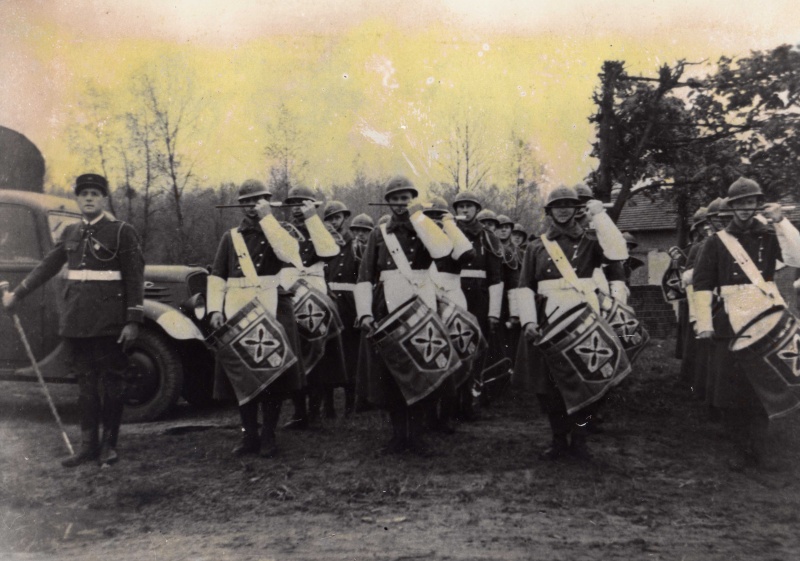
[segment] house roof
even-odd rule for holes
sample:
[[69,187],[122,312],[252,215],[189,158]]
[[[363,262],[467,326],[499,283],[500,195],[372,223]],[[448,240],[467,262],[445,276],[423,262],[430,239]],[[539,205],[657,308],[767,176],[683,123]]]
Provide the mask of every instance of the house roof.
[[667,200],[660,191],[651,191],[646,194],[641,192],[633,195],[626,203],[617,222],[619,230],[632,232],[641,231],[672,230],[677,229],[677,219],[678,215],[675,202],[671,200]]

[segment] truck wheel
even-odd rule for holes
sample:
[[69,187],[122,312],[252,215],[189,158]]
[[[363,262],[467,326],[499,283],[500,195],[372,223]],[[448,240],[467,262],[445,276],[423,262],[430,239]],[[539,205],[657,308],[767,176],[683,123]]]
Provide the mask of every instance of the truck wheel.
[[178,352],[164,335],[148,327],[143,327],[131,349],[130,355],[132,366],[132,374],[127,385],[123,420],[129,422],[153,421],[166,413],[175,403],[180,395],[183,382],[183,370]]

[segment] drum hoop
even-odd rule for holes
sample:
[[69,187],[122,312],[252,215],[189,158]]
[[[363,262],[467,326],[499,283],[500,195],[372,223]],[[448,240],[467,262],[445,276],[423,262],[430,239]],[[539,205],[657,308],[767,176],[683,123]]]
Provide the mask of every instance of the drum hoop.
[[[751,346],[764,338],[764,337],[750,342],[742,348],[734,349],[734,346],[739,339],[740,336],[746,333],[748,329],[749,329],[767,317],[779,311],[782,311],[782,316],[787,314],[792,315],[785,306],[775,305],[761,312],[741,328],[739,332],[735,334],[736,337],[729,343],[728,348],[731,352],[738,352],[748,350]],[[780,319],[776,326],[780,325]]]
[[401,304],[392,312],[377,323],[375,330],[371,336],[373,338],[386,330],[386,327],[390,325],[410,307],[412,306],[414,301],[418,300],[421,305],[425,305],[423,301],[416,294]]
[[570,318],[574,312],[580,308],[588,308],[589,304],[584,301],[569,309],[564,313],[559,315],[553,323],[548,323],[544,331],[537,341],[537,345],[548,342],[550,339],[544,340],[548,335],[555,330],[557,326],[566,321],[566,319]]

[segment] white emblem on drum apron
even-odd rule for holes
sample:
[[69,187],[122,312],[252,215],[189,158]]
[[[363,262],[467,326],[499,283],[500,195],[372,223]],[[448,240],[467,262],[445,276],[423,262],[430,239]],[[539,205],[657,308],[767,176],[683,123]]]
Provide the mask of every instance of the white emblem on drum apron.
[[314,299],[310,293],[305,302],[295,311],[297,322],[300,324],[311,334],[325,335],[327,331],[326,322],[326,311]]
[[268,323],[262,320],[230,344],[245,363],[253,367],[260,367],[266,361],[269,366],[275,368],[283,362],[283,346],[278,335],[270,331]]
[[274,357],[274,352],[280,349],[280,345],[279,341],[270,335],[268,330],[261,324],[259,324],[242,338],[241,344],[249,353],[255,363],[260,364],[263,360],[271,357],[270,364],[274,366],[280,363],[279,357]]
[[459,354],[463,354],[472,353],[476,347],[476,343],[474,341],[476,334],[474,330],[470,329],[470,326],[459,317],[455,317],[452,321],[452,329],[450,335],[451,339]]
[[641,342],[642,336],[637,332],[639,325],[638,318],[628,315],[621,307],[613,317],[608,319],[611,326],[618,335],[629,339],[627,346],[635,345]]
[[[449,349],[448,340],[440,336],[440,330],[434,325],[432,321],[428,321],[421,325],[420,329],[413,334],[407,339],[412,345],[417,352],[410,354],[422,369],[431,369],[431,364],[435,364],[437,369],[444,368],[449,363]],[[421,354],[422,363],[418,360]]]
[[604,378],[608,378],[612,376],[614,372],[613,366],[608,362],[614,355],[614,351],[604,340],[597,331],[594,331],[589,338],[588,345],[576,346],[575,351],[583,360],[590,373],[593,374],[599,369]]

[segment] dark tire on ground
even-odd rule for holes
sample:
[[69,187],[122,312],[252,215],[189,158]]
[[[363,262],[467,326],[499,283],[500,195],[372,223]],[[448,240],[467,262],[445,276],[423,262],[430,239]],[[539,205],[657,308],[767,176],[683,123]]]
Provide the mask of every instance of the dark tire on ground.
[[151,327],[144,326],[140,331],[139,335],[130,352],[133,376],[127,388],[123,420],[127,422],[152,421],[165,414],[175,403],[181,395],[184,375],[179,354],[166,336]]

